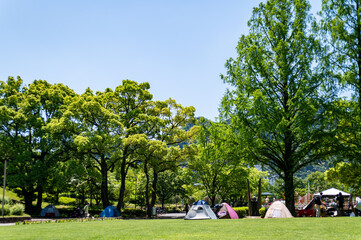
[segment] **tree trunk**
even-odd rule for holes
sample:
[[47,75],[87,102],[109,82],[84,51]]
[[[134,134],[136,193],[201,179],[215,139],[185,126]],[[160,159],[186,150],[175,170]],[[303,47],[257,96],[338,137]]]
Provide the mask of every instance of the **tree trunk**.
[[151,210],[155,205],[156,201],[156,195],[157,185],[158,177],[158,173],[156,173],[153,169],[153,175],[152,190],[152,196],[150,206]]
[[104,208],[106,208],[108,205],[109,207],[108,189],[108,180],[107,176],[108,170],[107,165],[105,159],[102,159],[101,162],[101,173],[102,177],[101,188],[101,196],[103,207]]
[[32,191],[29,192],[29,191],[23,189],[22,192],[24,197],[25,203],[25,212],[29,214],[33,213],[34,209],[32,203],[34,196],[34,192]]
[[259,180],[258,191],[257,206],[257,212],[259,215],[259,211],[262,205],[261,195],[262,189],[261,177]]
[[117,207],[117,208],[121,213],[121,209],[125,208],[124,207],[124,203],[125,185],[126,177],[127,173],[126,169],[126,165],[128,154],[127,155],[128,149],[127,151],[128,147],[125,147],[123,154],[121,165],[120,174],[121,172],[121,182],[120,186],[119,197]]
[[147,213],[147,217],[150,218],[151,218],[151,211],[149,199],[149,184],[150,180],[149,179],[149,175],[147,167],[147,165],[145,162],[144,167],[144,172],[146,176],[146,180],[145,193],[145,201]]
[[294,196],[294,189],[293,174],[292,172],[288,170],[284,170],[284,175],[285,173],[284,179],[285,197],[286,205],[289,210],[294,217],[295,215]]
[[37,199],[36,211],[39,212],[41,211],[41,207],[43,198],[42,197],[43,189],[41,185],[40,184],[37,188],[37,194],[38,192]]
[[210,197],[211,202],[211,206],[214,206],[215,204],[216,198],[215,194],[211,194],[213,195]]
[[251,197],[251,193],[250,188],[249,179],[247,179],[247,192],[248,208],[248,215],[251,216],[252,216],[252,208]]

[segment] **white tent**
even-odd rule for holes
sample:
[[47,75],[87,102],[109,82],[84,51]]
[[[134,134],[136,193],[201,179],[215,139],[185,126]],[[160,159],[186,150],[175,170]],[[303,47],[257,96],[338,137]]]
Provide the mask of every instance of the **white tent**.
[[272,203],[266,213],[264,218],[290,218],[294,217],[292,215],[286,206],[280,201],[276,201]]
[[59,217],[60,215],[59,211],[58,210],[55,206],[51,205],[49,205],[43,209],[42,210],[40,215],[44,217]]
[[217,219],[216,215],[215,214],[207,202],[202,200],[200,200],[198,201],[193,203],[192,207],[191,208],[188,212],[184,219],[187,220],[192,220],[211,219]]
[[[333,197],[337,196],[341,191],[342,196],[345,197],[350,197],[350,194],[343,191],[339,190],[335,188],[332,188],[328,189],[324,191],[322,191],[322,196],[325,197]],[[320,193],[315,193],[317,194],[313,194],[316,196],[320,195]]]

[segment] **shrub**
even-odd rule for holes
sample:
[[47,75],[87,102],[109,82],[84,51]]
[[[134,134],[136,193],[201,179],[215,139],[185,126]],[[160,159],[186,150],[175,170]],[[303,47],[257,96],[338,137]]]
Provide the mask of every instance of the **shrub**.
[[264,218],[265,214],[266,214],[266,210],[265,207],[263,207],[259,209],[259,213],[262,218]]
[[236,212],[238,214],[239,218],[243,218],[248,215],[248,207],[237,207],[233,208]]
[[[4,207],[4,216],[10,215],[10,211],[11,205],[9,204],[5,204]],[[1,209],[0,211],[2,211]]]
[[59,199],[59,203],[63,204],[64,205],[75,205],[76,203],[76,199],[67,197],[60,197]]
[[13,215],[20,216],[24,214],[24,211],[25,209],[23,204],[16,204],[10,207],[10,215]]
[[127,208],[123,210],[121,215],[123,218],[125,214],[125,216],[134,217],[145,217],[146,215],[146,211],[141,209],[135,209]]
[[[12,205],[13,203],[12,199],[8,197],[5,197],[4,200],[4,204]],[[1,196],[0,198],[0,204],[2,204],[2,200],[3,200]]]

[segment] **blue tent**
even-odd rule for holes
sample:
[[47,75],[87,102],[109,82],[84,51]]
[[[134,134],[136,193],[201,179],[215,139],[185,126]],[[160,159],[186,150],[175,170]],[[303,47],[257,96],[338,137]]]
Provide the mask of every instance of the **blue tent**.
[[101,212],[100,217],[118,217],[120,216],[120,212],[113,206],[109,206],[107,207]]
[[193,205],[209,205],[208,202],[207,202],[203,200],[199,200],[195,202],[194,201]]

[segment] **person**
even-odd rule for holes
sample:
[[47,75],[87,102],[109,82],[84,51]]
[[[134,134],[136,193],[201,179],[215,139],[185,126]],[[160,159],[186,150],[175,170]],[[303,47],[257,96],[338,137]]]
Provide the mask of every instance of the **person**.
[[84,213],[84,215],[87,219],[89,216],[89,202],[87,202],[83,209]]
[[321,212],[322,198],[322,193],[321,191],[320,195],[318,195],[314,197],[314,201],[316,205],[316,217],[320,217],[321,216]]
[[188,213],[189,209],[189,207],[187,203],[185,205],[185,209],[186,215]]
[[339,216],[343,216],[344,201],[344,197],[343,197],[341,192],[340,191],[336,198],[337,202],[338,202],[337,209],[337,215]]

